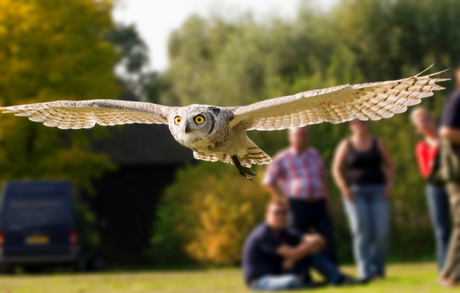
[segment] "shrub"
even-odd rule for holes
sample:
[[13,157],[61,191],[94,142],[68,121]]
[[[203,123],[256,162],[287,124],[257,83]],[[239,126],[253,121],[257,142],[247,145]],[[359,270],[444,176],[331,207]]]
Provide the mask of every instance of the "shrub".
[[[172,264],[176,265],[192,261],[209,264],[231,264],[240,261],[241,250],[245,237],[258,222],[262,221],[265,204],[269,196],[258,179],[255,183],[248,181],[239,175],[234,166],[226,166],[221,163],[201,162],[194,166],[188,166],[178,171],[175,183],[166,189],[157,213],[151,245],[147,251],[148,255],[152,256],[156,264],[165,265]],[[257,168],[256,173],[264,174],[262,168]]]

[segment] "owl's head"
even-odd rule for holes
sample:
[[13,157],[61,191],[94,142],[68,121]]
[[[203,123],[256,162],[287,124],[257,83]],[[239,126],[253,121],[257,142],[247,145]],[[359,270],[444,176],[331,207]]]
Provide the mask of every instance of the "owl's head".
[[220,110],[218,107],[203,105],[191,105],[186,107],[180,108],[172,115],[170,115],[169,122],[169,127],[171,132],[178,142],[183,143],[192,143],[198,140],[207,138],[213,132]]

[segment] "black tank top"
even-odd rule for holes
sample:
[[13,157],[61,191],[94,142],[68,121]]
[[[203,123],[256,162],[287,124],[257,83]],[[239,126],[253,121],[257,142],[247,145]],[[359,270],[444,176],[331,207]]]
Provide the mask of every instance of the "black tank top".
[[372,145],[367,151],[356,151],[350,139],[348,142],[348,148],[345,160],[347,169],[347,183],[350,185],[360,185],[383,184],[385,183],[385,177],[381,167],[383,161],[382,156],[378,147],[377,139],[372,138]]

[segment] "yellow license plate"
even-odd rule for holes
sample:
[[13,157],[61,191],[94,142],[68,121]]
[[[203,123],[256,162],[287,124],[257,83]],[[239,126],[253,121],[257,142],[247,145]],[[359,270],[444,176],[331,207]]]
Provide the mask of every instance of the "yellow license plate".
[[48,244],[49,242],[49,237],[47,236],[29,236],[27,239],[27,244],[32,245],[39,245]]

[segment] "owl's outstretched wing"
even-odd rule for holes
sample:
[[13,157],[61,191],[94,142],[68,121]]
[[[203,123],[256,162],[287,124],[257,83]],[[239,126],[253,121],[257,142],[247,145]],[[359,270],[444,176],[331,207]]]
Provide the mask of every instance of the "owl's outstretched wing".
[[42,122],[47,126],[57,127],[63,129],[71,129],[90,128],[97,124],[105,126],[110,126],[120,124],[145,123],[149,124],[153,123],[162,124],[168,124],[168,114],[176,108],[170,107],[150,103],[118,100],[86,100],[84,101],[57,101],[16,106],[6,107],[0,107],[6,113],[13,113],[17,116],[28,116],[29,119],[36,122]]
[[445,78],[431,78],[445,71],[441,71],[430,75],[420,76],[422,72],[409,78],[392,81],[377,82],[353,85],[344,85],[323,89],[304,92],[293,95],[263,101],[246,106],[227,108],[234,113],[234,119],[229,123],[230,127],[237,126],[247,130],[278,130],[297,127],[324,122],[339,123],[352,120],[356,118],[363,120],[377,120],[391,117],[396,113],[406,112],[408,106],[420,103],[422,98],[432,96],[434,90],[440,90],[445,89],[435,83],[450,80]]

